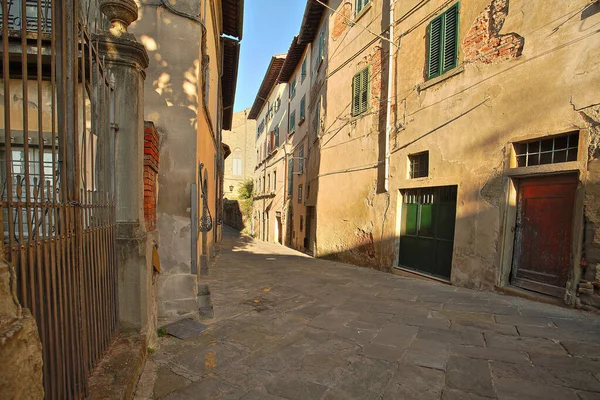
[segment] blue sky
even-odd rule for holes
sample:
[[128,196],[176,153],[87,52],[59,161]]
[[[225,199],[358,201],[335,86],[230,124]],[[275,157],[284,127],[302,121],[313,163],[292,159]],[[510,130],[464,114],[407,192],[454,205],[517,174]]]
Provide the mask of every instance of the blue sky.
[[306,3],[306,0],[244,0],[244,14],[243,39],[241,43],[241,51],[234,111],[238,112],[252,105],[271,58],[275,54],[286,53],[293,37],[298,34]]

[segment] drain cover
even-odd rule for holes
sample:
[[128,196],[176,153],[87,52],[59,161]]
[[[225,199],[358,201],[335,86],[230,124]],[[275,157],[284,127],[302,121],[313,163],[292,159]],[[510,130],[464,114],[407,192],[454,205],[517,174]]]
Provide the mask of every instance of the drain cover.
[[166,329],[167,333],[172,336],[176,337],[183,340],[198,335],[209,328],[207,326],[201,323],[190,318],[188,318],[163,326],[162,328]]

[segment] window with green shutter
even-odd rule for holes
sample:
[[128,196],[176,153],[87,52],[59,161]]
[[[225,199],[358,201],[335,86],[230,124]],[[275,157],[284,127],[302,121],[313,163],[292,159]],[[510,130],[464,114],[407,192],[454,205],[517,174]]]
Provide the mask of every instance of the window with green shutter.
[[315,138],[316,136],[317,138],[320,132],[321,123],[320,119],[321,105],[321,100],[320,96],[315,107],[314,131]]
[[303,174],[304,170],[304,145],[302,145],[300,149],[298,154],[299,162],[298,172],[301,174]]
[[459,2],[451,7],[445,12],[433,20],[428,27],[428,46],[427,69],[427,78],[429,79],[440,75],[457,66],[458,44],[458,24],[459,16],[458,12]]
[[294,165],[294,161],[293,157],[289,157],[288,160],[288,190],[287,192],[288,196],[292,196],[293,192],[293,185]]
[[301,66],[301,81],[303,82],[307,75],[306,62],[306,58],[304,58],[304,59]]
[[318,67],[324,55],[324,46],[325,38],[324,27],[322,27],[320,33],[319,32],[318,49],[318,54],[315,67]]
[[289,132],[290,135],[294,133],[295,131],[295,110],[291,113],[290,117],[290,121]]
[[296,93],[296,79],[295,76],[291,83],[290,88],[290,99],[293,99]]
[[306,96],[303,96],[300,102],[300,121],[303,121],[305,118],[305,110]]
[[355,116],[359,115],[367,111],[368,107],[370,87],[370,66],[361,71],[356,74],[353,79],[352,90],[353,90],[352,103],[352,115]]
[[356,0],[355,16],[356,15],[358,15],[370,2],[370,0]]

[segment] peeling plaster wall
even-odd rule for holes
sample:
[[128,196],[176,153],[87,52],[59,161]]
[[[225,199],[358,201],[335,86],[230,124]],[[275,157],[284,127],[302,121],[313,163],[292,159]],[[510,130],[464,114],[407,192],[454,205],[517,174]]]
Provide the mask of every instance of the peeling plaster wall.
[[[385,126],[385,116],[380,115],[385,109],[387,94],[387,72],[382,63],[388,54],[380,40],[371,43],[374,37],[361,27],[365,27],[374,32],[382,32],[384,23],[382,15],[390,14],[382,1],[375,1],[356,19],[357,25],[352,26],[336,14],[328,13],[328,22],[332,30],[328,42],[328,60],[325,99],[327,106],[323,133],[319,142],[320,150],[317,208],[317,228],[318,256],[335,259],[377,269],[389,270],[392,258],[390,251],[385,251],[387,239],[382,236],[382,227],[395,222],[389,218],[391,208],[390,195],[378,195],[378,173],[381,157],[379,150],[380,135]],[[370,65],[369,110],[358,116],[352,116],[351,112],[353,76]],[[354,19],[354,2],[334,1],[329,6]]]
[[584,205],[584,219],[585,223],[584,242],[582,260],[582,281],[577,289],[583,302],[600,308],[600,104],[583,108],[579,112],[581,117],[587,124],[589,128],[588,164],[587,181]]
[[[396,43],[401,43],[394,60],[395,87],[392,109],[392,127],[389,193],[379,193],[377,170],[379,144],[376,114],[353,118],[350,114],[352,76],[360,70],[361,58],[352,60],[328,79],[327,131],[322,140],[318,211],[319,255],[387,271],[397,263],[398,241],[398,206],[400,189],[452,185],[458,185],[455,237],[451,280],[453,284],[480,289],[490,289],[501,284],[504,218],[510,210],[506,203],[508,197],[510,158],[510,143],[577,130],[587,139],[597,144],[597,133],[572,105],[581,108],[600,103],[597,87],[600,77],[597,25],[600,21],[600,14],[583,11],[589,1],[544,2],[480,0],[460,3],[460,14],[458,67],[438,78],[425,81],[427,24],[445,9],[442,1],[429,2],[408,13],[419,1],[396,2],[396,19],[407,15],[396,27]],[[329,71],[333,71],[373,38],[355,25],[347,28],[339,37],[330,39]],[[595,214],[597,176],[596,159],[589,162],[584,148],[575,167],[587,194],[586,217],[590,221]],[[409,180],[408,155],[429,150],[429,177]],[[482,24],[482,15],[488,16],[483,35],[492,47],[485,50],[465,41],[469,31],[472,39],[474,27]],[[373,2],[372,7],[358,22],[376,31],[381,22],[369,23],[382,14],[380,2]],[[371,63],[379,41],[362,53],[363,60]],[[505,39],[516,45],[501,53]],[[559,167],[552,165],[542,170],[553,172]],[[339,10],[341,1],[329,5]]]
[[44,399],[42,349],[36,322],[29,309],[22,309],[16,295],[16,271],[0,255],[0,391],[2,398],[11,399]]

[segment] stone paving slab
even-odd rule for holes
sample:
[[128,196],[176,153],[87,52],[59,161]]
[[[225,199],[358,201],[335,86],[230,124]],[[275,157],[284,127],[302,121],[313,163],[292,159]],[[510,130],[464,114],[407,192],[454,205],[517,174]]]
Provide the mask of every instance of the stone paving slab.
[[143,373],[139,387],[154,388],[153,395],[137,394],[137,399],[162,399],[327,400],[411,399],[478,400],[600,400],[600,319],[598,315],[495,293],[474,291],[429,281],[406,278],[349,265],[312,258],[281,246],[254,241],[225,227],[221,254],[206,281],[210,286],[215,318],[202,322],[210,328],[198,335],[184,340],[169,337],[160,339],[160,346],[147,364],[152,373]]

